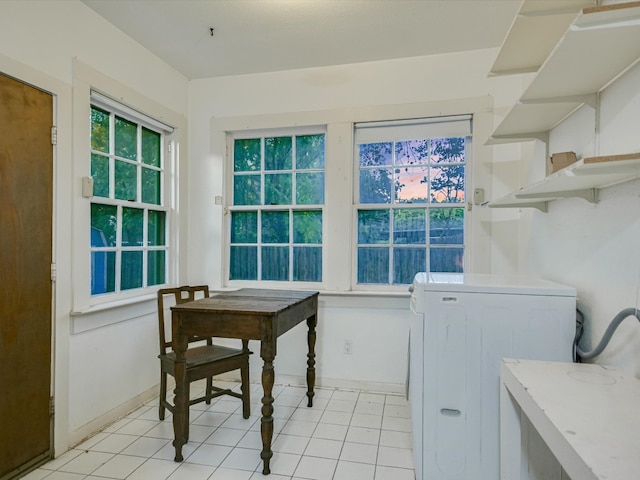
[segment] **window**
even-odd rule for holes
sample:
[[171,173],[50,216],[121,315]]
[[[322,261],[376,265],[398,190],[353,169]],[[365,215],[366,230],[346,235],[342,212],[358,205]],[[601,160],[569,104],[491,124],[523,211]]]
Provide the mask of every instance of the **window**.
[[97,94],[92,93],[90,121],[91,129],[91,175],[93,179],[93,196],[91,202],[91,295],[96,295],[128,291],[166,283],[168,260],[168,209],[165,203],[165,134],[170,132],[170,128]]
[[298,132],[294,134],[265,136],[258,135],[247,138],[233,138],[233,152],[232,205],[230,209],[229,279],[289,282],[322,282],[323,210],[325,190],[325,134],[316,132],[303,134]]
[[356,232],[356,268],[357,284],[410,285],[416,272],[463,272],[464,245],[466,166],[471,137],[471,120],[469,116],[403,122],[384,122],[357,124],[355,132],[355,153],[357,173]]

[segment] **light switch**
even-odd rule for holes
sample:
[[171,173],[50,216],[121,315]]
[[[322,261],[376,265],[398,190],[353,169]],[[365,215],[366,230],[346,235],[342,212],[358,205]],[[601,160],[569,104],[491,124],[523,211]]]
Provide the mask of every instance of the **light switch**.
[[484,203],[485,196],[485,192],[483,188],[475,188],[473,192],[473,203],[476,205],[480,205]]
[[82,180],[82,196],[85,198],[91,198],[93,195],[93,181],[92,177],[83,177]]

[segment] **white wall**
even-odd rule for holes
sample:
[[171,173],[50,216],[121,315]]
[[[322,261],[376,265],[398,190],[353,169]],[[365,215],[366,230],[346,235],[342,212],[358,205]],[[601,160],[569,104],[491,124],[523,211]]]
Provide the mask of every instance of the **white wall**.
[[[47,1],[0,1],[0,71],[54,94],[58,140],[55,150],[54,257],[57,267],[57,280],[55,286],[55,306],[54,391],[56,402],[54,449],[57,455],[107,421],[124,412],[137,396],[147,394],[158,382],[155,328],[155,311],[152,303],[138,307],[132,321],[130,310],[114,309],[107,312],[111,322],[122,321],[107,327],[93,328],[97,324],[95,316],[77,316],[72,320],[69,314],[74,307],[73,265],[86,260],[74,241],[81,214],[80,178],[74,171],[89,171],[88,154],[77,155],[74,149],[74,126],[89,119],[83,115],[78,119],[73,112],[75,66],[82,64],[94,69],[114,84],[125,85],[129,91],[138,92],[150,104],[154,102],[186,120],[188,82],[184,77],[102,19],[79,1]],[[82,333],[72,333],[78,321],[87,330]]]
[[[190,257],[189,270],[194,281],[204,281],[215,287],[224,287],[224,229],[223,206],[214,205],[214,196],[225,196],[225,131],[307,125],[328,125],[327,176],[333,175],[342,188],[327,192],[326,219],[335,242],[326,248],[327,266],[321,292],[318,335],[318,376],[321,383],[337,385],[357,384],[402,391],[406,377],[409,306],[407,290],[391,295],[378,294],[372,295],[352,291],[347,265],[350,261],[352,150],[352,122],[378,119],[411,118],[478,111],[474,125],[473,186],[483,186],[489,199],[495,186],[491,176],[493,156],[491,148],[483,145],[492,128],[494,116],[504,115],[521,90],[522,79],[511,77],[488,79],[487,74],[497,52],[493,50],[262,74],[195,80],[190,83],[189,123],[191,152],[189,250],[199,255]],[[472,268],[477,271],[511,271],[517,263],[517,249],[511,240],[518,225],[512,225],[502,243],[509,247],[497,250],[495,262],[492,257],[498,241],[492,238],[491,210],[474,207],[472,227],[475,245]],[[304,327],[299,327],[280,340],[276,360],[276,379],[291,375],[301,382],[304,377]],[[258,354],[252,357],[252,376],[259,375],[261,364]],[[344,339],[353,340],[353,354],[343,354]]]
[[[519,244],[519,262],[521,271],[543,276],[572,285],[578,288],[579,306],[586,315],[586,331],[583,347],[588,350],[599,342],[611,319],[625,307],[639,307],[640,274],[640,181],[636,180],[599,190],[599,203],[591,204],[582,199],[572,198],[551,202],[547,214],[532,209],[522,211]],[[598,124],[596,111],[586,105],[550,133],[549,152],[575,151],[579,157],[640,152],[640,65],[636,65],[601,94]],[[593,361],[598,363],[618,365],[640,376],[640,323],[630,316],[619,327],[605,351]],[[540,180],[544,175],[545,148],[541,142],[534,142],[522,148],[524,182]]]
[[[74,153],[73,124],[74,62],[84,64],[141,96],[189,119],[189,154],[184,163],[182,186],[190,192],[182,206],[190,208],[182,240],[190,252],[179,276],[183,279],[222,287],[222,210],[212,204],[215,195],[224,195],[224,149],[211,124],[248,119],[252,121],[301,114],[356,119],[372,111],[414,111],[415,106],[450,109],[464,102],[486,99],[487,114],[499,121],[526,83],[526,77],[486,78],[496,51],[487,51],[186,82],[185,78],[103,20],[78,1],[0,1],[0,70],[53,93],[57,100],[58,145],[56,149],[56,179],[54,256],[58,265],[55,299],[55,390],[56,398],[55,449],[59,453],[149,392],[158,382],[155,356],[154,309],[152,303],[70,319],[73,306],[72,266],[78,260],[72,239],[78,222],[79,180],[75,169],[86,161]],[[639,256],[636,241],[640,232],[638,181],[603,190],[597,206],[576,198],[553,202],[547,215],[534,211],[480,211],[473,233],[488,248],[476,253],[476,265],[492,272],[524,271],[576,285],[593,335],[597,340],[613,315],[626,306],[638,305]],[[401,388],[405,376],[408,302],[406,296],[370,296],[342,291],[322,295],[318,344],[318,383],[349,384],[363,382],[383,388]],[[587,108],[551,134],[550,151],[574,150],[583,154],[627,153],[640,150],[638,130],[640,67],[635,68],[603,94],[599,137],[593,137],[594,116]],[[536,143],[478,149],[473,181],[486,189],[489,200],[543,174],[545,149]],[[598,361],[615,363],[639,370],[640,337],[636,321],[621,326],[609,348]],[[304,375],[304,330],[299,328],[282,337],[276,362],[276,374],[297,379]],[[351,357],[341,353],[344,338],[354,341]],[[252,357],[252,374],[256,379],[261,365],[258,355]],[[349,120],[335,123],[335,129],[349,129]],[[477,132],[480,144],[491,129]]]

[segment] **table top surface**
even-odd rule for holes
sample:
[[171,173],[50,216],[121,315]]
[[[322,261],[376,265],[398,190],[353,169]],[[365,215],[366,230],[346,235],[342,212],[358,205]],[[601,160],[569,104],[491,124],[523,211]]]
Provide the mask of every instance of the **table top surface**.
[[173,306],[170,310],[178,312],[196,312],[238,314],[276,314],[302,303],[318,295],[318,291],[302,291],[244,288],[234,291],[224,292],[205,298]]

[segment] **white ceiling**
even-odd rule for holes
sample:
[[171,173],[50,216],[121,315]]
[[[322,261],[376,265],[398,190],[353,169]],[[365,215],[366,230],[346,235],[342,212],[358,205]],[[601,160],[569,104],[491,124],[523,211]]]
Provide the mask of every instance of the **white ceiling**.
[[497,47],[501,44],[520,7],[521,0],[82,0],[86,5],[190,79],[254,73],[364,62]]

